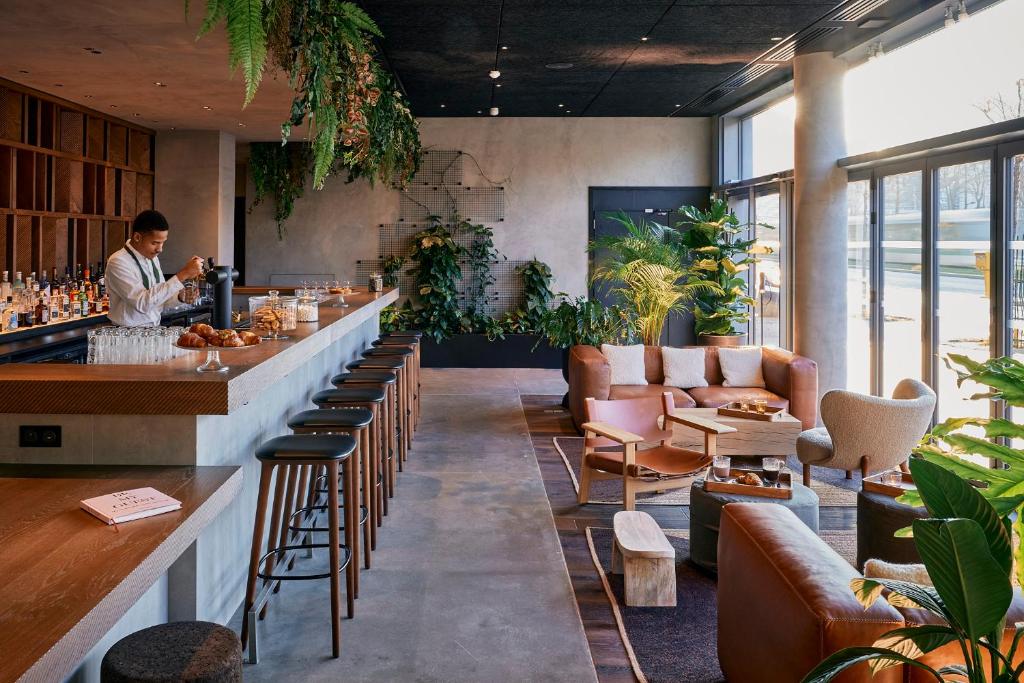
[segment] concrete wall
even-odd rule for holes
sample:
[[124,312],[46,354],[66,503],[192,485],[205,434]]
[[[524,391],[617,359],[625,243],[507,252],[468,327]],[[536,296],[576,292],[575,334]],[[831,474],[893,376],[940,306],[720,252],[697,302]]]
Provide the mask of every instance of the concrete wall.
[[[505,221],[494,225],[496,246],[511,259],[528,259],[535,256],[551,265],[555,276],[554,289],[580,294],[586,291],[589,186],[709,186],[711,137],[708,118],[421,118],[421,137],[425,147],[460,150],[473,156],[464,160],[464,182],[472,186],[485,184],[485,176],[505,187]],[[305,196],[297,201],[283,241],[278,240],[270,202],[259,206],[246,218],[246,284],[266,284],[271,273],[334,273],[338,278],[354,280],[356,260],[377,258],[377,225],[398,220],[398,193],[378,185],[372,188],[364,181],[346,184],[343,177],[331,177],[321,193],[307,188]],[[254,191],[250,182],[248,196]]]
[[166,215],[170,225],[169,237],[161,258],[161,265],[169,274],[178,271],[192,255],[213,256],[218,263],[231,264],[234,258],[235,139],[233,135],[217,131],[162,131],[157,134],[156,157],[155,208]]

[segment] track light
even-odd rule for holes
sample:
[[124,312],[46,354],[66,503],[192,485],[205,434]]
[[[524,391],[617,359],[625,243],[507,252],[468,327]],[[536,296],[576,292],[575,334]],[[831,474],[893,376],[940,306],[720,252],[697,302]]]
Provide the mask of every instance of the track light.
[[499,78],[501,76],[501,72],[496,69],[492,69],[488,74],[490,78],[495,79]]
[[499,114],[499,108],[497,107],[491,107],[489,111],[490,116],[498,116]]

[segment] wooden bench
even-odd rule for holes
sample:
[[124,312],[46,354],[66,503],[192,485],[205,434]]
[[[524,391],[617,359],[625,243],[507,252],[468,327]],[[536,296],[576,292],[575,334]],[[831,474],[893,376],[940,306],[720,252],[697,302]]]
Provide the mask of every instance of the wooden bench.
[[675,551],[655,520],[647,513],[639,511],[619,511],[614,516],[614,537],[612,553],[612,573],[623,573],[626,606],[676,606]]

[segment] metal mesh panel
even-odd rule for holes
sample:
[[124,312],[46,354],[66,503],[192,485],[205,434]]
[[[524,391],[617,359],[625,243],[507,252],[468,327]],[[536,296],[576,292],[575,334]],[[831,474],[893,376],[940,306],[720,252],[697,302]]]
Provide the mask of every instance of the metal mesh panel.
[[420,187],[410,187],[402,191],[400,202],[400,221],[424,222],[431,216],[439,216],[446,220],[450,220],[456,215],[474,222],[500,222],[504,220],[504,187],[466,187],[424,186]]
[[[427,150],[422,153],[420,166],[417,172],[409,182],[410,186],[426,185],[431,186],[447,185],[456,186],[462,184],[463,172],[463,152],[455,150]],[[397,178],[394,184],[398,185]]]
[[[383,260],[373,259],[371,260],[361,260],[357,261],[356,270],[357,285],[361,286],[365,286],[370,275],[383,272]],[[402,295],[409,295],[414,293],[414,278],[412,274],[413,265],[407,262],[400,271],[398,281],[399,293]]]

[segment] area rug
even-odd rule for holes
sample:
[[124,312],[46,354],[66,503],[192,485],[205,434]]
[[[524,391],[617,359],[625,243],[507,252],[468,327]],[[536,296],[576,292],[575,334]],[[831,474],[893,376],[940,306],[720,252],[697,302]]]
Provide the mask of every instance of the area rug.
[[[689,563],[689,530],[664,529],[676,553],[677,608],[626,606],[623,597],[623,576],[610,573],[613,530],[602,527],[587,527],[586,535],[594,565],[602,581],[636,677],[642,683],[715,683],[725,680],[718,664],[716,648],[717,632],[716,584],[713,579]],[[834,549],[852,564],[856,549],[855,531],[830,532],[825,530],[820,535]]]
[[[825,468],[813,468],[811,488],[818,494],[820,506],[848,507],[856,505],[856,497],[860,484],[859,479],[847,480],[843,472]],[[575,436],[557,436],[551,439],[571,478],[574,489],[578,494],[584,438]],[[622,483],[617,480],[591,480],[589,503],[622,505]],[[690,487],[677,488],[661,493],[642,493],[637,495],[636,504],[641,505],[688,505],[690,501]],[[801,477],[802,466],[793,455],[786,463],[794,477]]]

